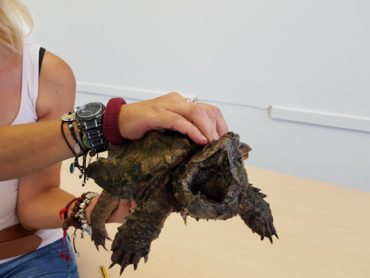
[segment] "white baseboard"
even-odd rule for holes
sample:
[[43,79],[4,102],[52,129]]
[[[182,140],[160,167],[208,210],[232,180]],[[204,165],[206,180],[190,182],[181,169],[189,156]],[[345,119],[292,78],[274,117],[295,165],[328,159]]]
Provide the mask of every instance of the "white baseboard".
[[143,100],[158,97],[164,94],[160,92],[154,91],[143,90],[134,88],[126,88],[114,86],[81,82],[77,82],[77,91],[80,93],[91,94],[108,97],[123,96],[126,98],[137,100]]
[[[141,100],[149,99],[161,96],[169,92],[149,90],[134,88],[121,87],[108,85],[99,84],[82,82],[77,82],[77,92],[84,94],[96,95],[106,97],[123,96],[128,99]],[[263,107],[256,105],[251,105],[243,103],[238,102],[222,101],[214,99],[205,99],[201,98],[200,100],[206,102],[212,103],[216,105],[223,105],[240,106],[247,107],[253,109],[262,110],[267,111],[269,106]],[[196,98],[196,95],[181,92],[181,96],[182,95],[187,98]]]
[[316,111],[294,108],[283,107],[277,106],[271,106],[269,110],[271,119],[291,121],[299,123],[303,123],[326,126],[347,129],[365,132],[370,132],[370,118],[361,116],[344,114],[338,113],[331,113],[323,111]]
[[[303,109],[278,106],[274,105],[266,107],[251,104],[232,102],[227,102],[216,100],[205,99],[204,101],[208,101],[217,105],[224,105],[239,106],[264,111],[268,111],[271,119],[278,120],[282,120],[300,123],[318,125],[352,130],[366,132],[370,132],[370,118],[361,116],[336,113],[331,113],[323,111],[315,111]],[[83,82],[79,82],[77,85],[77,92],[84,94],[89,94],[107,97],[122,96],[129,99],[138,100],[143,100],[158,97],[166,93],[164,92],[132,88],[121,87]],[[185,97],[194,98],[194,95],[184,95]]]

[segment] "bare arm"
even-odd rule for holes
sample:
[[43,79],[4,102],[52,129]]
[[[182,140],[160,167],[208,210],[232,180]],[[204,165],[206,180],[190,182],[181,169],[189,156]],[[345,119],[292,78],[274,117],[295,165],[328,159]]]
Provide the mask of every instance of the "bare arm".
[[[68,158],[72,157],[72,153],[68,148],[62,136],[60,128],[61,120],[54,120],[52,121],[45,121],[32,124],[28,124],[12,126],[0,128],[0,180],[6,180],[18,177],[22,177]],[[64,130],[71,144],[73,141],[68,130]]]
[[[28,169],[23,172],[31,171],[32,173],[19,179],[19,187],[17,207],[18,214],[20,221],[24,227],[31,229],[40,228],[49,228],[60,227],[61,222],[58,218],[58,210],[75,197],[74,196],[60,189],[60,173],[61,165],[60,161],[70,156],[70,151],[67,147],[61,134],[60,125],[60,120],[56,120],[64,113],[71,110],[73,107],[75,95],[75,80],[72,72],[67,64],[59,58],[49,52],[46,52],[41,72],[39,85],[39,94],[36,106],[38,118],[38,123],[31,125],[24,125],[22,128],[27,130],[33,137],[28,138],[24,135],[24,144],[27,144],[31,153],[25,152],[22,159],[17,162]],[[32,161],[41,161],[37,165],[33,166]],[[43,169],[35,171],[29,168],[34,168],[38,169],[43,167]],[[26,142],[31,140],[31,144]],[[15,151],[20,151],[15,147]],[[40,164],[42,161],[44,165]]]
[[[53,96],[58,100],[53,106],[41,105],[47,107],[48,111],[40,111],[43,121],[31,124],[11,126],[0,128],[0,181],[9,179],[22,177],[66,159],[72,157],[72,153],[68,148],[62,136],[59,117],[44,117],[48,113],[59,115],[72,110],[73,103],[67,111],[62,111],[63,96],[59,94],[69,86],[73,86],[73,95],[75,83],[72,73],[68,66],[61,75],[66,79],[60,81]],[[202,103],[188,103],[185,98],[175,92],[157,98],[122,106],[119,117],[120,132],[123,138],[138,139],[148,131],[154,129],[172,129],[188,135],[193,141],[199,144],[207,144],[227,132],[228,128],[220,110],[214,106]],[[65,133],[69,142],[73,144],[73,139],[65,126]],[[53,94],[47,94],[42,102],[48,102]],[[69,102],[74,102],[74,97]]]
[[[17,204],[17,212],[20,222],[25,228],[30,229],[56,228],[61,227],[62,223],[59,218],[59,210],[76,197],[61,189],[60,188],[60,175],[61,163],[55,163],[52,158],[47,161],[54,164],[19,179],[19,188]],[[56,126],[55,138],[61,139],[56,143],[54,141],[50,148],[46,148],[36,149],[35,152],[41,152],[46,158],[50,155],[49,151],[56,151],[62,157],[59,161],[70,155],[65,143],[62,138],[60,131],[60,120],[54,120],[73,108],[75,93],[75,83],[73,74],[70,70],[68,65],[56,56],[47,52],[45,58],[40,78],[40,86],[39,97],[37,103],[38,125],[46,128],[43,132],[54,134],[49,130]],[[129,212],[131,202],[127,200],[121,200],[119,204],[108,220],[108,222],[121,222]],[[89,220],[92,209],[96,203],[96,197],[85,211]],[[53,134],[48,138],[53,140]],[[58,144],[64,148],[58,148]],[[34,124],[32,130],[36,129]],[[36,145],[40,141],[35,141]],[[66,130],[66,134],[70,133]],[[30,153],[26,153],[31,157]]]
[[[147,130],[164,128],[169,129],[173,129],[188,135],[198,144],[205,144],[216,139],[227,131],[227,126],[220,112],[216,107],[205,104],[199,104],[187,103],[186,99],[177,94],[172,93],[156,99],[125,105],[121,109],[119,122],[121,135],[125,138],[134,139],[139,139]],[[24,176],[73,156],[63,139],[60,128],[60,120],[49,120],[32,124],[12,126],[0,128],[0,180],[5,180]],[[73,144],[73,140],[68,130],[64,130],[69,141]]]

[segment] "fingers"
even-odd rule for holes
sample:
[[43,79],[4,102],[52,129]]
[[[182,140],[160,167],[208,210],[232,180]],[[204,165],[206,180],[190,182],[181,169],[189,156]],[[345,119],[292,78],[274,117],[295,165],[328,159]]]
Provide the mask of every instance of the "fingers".
[[134,200],[120,199],[120,200],[116,208],[112,213],[108,219],[106,223],[123,223],[126,221],[125,219],[130,213],[134,211],[137,206],[135,201]]
[[198,128],[192,122],[188,120],[180,114],[165,110],[158,113],[156,117],[153,117],[154,125],[154,129],[159,129],[161,128],[166,129],[175,130],[188,136],[197,144],[207,144],[208,140]]
[[202,106],[200,107],[204,110],[208,117],[209,121],[204,123],[206,126],[208,123],[209,132],[208,130],[209,137],[212,133],[213,138],[214,139],[209,141],[217,140],[228,131],[228,128],[224,118],[219,108],[216,107],[208,104],[204,104],[200,103],[199,104],[195,103],[196,107]]
[[133,200],[129,200],[130,204],[128,205],[130,206],[129,209],[130,211],[134,211],[136,209],[137,205],[135,201]]
[[129,215],[130,211],[130,200],[122,199],[121,199],[115,210],[114,210],[110,216],[107,221],[107,223],[123,223],[125,218]]
[[[204,138],[201,143],[196,135],[193,139],[192,135],[194,132],[194,126],[207,138],[207,142],[211,142],[217,139],[228,131],[228,128],[220,109],[212,105],[195,102],[188,102],[186,98],[177,93],[173,92],[155,99],[158,103],[162,103],[165,108],[173,113],[181,115],[186,120],[193,124],[185,123],[182,119],[178,121],[174,129],[186,134],[197,143],[205,144]],[[190,127],[190,131],[186,129]],[[197,134],[197,130],[194,134]]]
[[217,131],[219,136],[221,136],[228,132],[228,126],[219,108],[216,108],[216,125]]
[[196,103],[188,103],[187,113],[186,115],[187,119],[194,123],[208,140],[208,143],[218,139],[219,135],[217,131],[217,125],[215,116],[206,104]]
[[173,106],[168,108],[174,113],[180,114],[184,118],[194,125],[207,139],[208,143],[218,139],[229,130],[220,110],[216,107],[208,104],[202,103],[193,103],[183,102],[181,105]]
[[187,102],[187,99],[176,93],[171,93],[151,100],[149,100],[122,106],[120,113],[119,123],[119,127],[122,137],[134,140],[139,139],[149,130],[158,129],[171,129],[187,135],[196,143],[204,145],[217,139],[229,130],[220,109],[212,105],[201,103]]

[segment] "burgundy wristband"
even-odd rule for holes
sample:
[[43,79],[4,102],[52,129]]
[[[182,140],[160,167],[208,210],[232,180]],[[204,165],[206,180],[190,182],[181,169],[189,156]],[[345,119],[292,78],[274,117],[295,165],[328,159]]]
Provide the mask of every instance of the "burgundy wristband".
[[103,119],[103,133],[105,137],[108,142],[114,145],[118,145],[122,143],[123,139],[120,133],[119,128],[119,117],[120,109],[122,105],[126,104],[125,100],[122,98],[113,98],[108,101],[108,102],[105,109]]

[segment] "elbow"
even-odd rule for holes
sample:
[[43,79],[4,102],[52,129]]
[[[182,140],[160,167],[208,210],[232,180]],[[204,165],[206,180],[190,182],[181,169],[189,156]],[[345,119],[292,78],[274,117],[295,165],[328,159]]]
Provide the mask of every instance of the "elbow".
[[18,208],[17,211],[18,219],[23,228],[27,230],[34,230],[38,228],[33,225],[33,223],[37,222],[31,219],[31,214],[30,216],[28,212],[27,214],[27,209],[22,208]]

